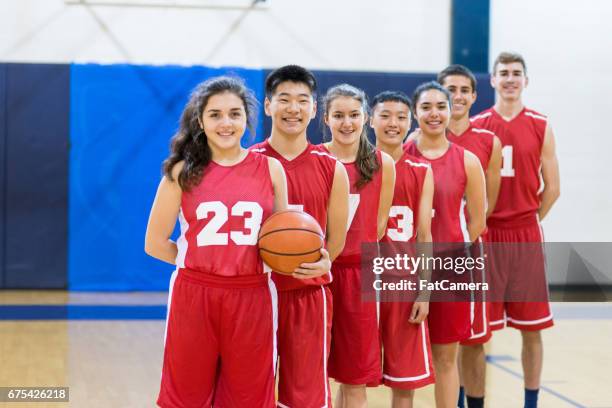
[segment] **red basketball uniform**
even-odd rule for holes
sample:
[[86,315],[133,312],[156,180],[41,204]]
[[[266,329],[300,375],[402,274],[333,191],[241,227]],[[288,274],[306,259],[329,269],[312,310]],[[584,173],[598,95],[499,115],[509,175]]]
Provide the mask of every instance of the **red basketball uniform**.
[[[390,387],[404,389],[416,389],[435,382],[435,377],[431,357],[431,350],[427,320],[418,325],[408,322],[414,303],[404,301],[380,303],[380,334],[384,352],[383,383]],[[419,218],[419,205],[426,172],[430,165],[405,152],[395,165],[396,177],[394,194],[385,236],[381,239],[381,244],[390,247],[391,254],[400,254],[405,252],[405,244],[416,240],[416,229],[413,224]]]
[[[332,316],[332,299],[328,285],[331,281],[331,273],[316,279],[299,280],[289,276],[273,273],[273,279],[279,292],[278,354],[280,359],[279,368],[279,388],[278,405],[282,407],[322,407],[331,406],[331,396],[327,372],[327,362],[330,348]],[[267,140],[252,147],[253,151],[278,159],[284,168],[287,178],[289,206],[304,211],[314,217],[325,233],[327,222],[327,213],[337,160],[322,148],[309,144],[301,154],[292,160],[287,160],[272,148]]]
[[[472,294],[473,299],[470,303],[470,313],[471,327],[470,336],[468,339],[461,341],[461,345],[468,345],[483,344],[489,341],[492,335],[492,331],[490,323],[492,304],[486,291],[478,290],[474,290]],[[485,252],[485,247],[481,236],[470,246],[470,256],[474,259],[480,258],[485,260],[485,264],[489,256]],[[470,280],[473,282],[487,282],[488,277],[485,266],[482,270],[475,269],[470,271]]]
[[[432,224],[431,228],[433,242],[448,243],[469,242],[469,238],[465,224],[463,202],[467,181],[464,163],[464,149],[451,142],[446,152],[437,159],[428,159],[421,154],[414,142],[410,141],[405,147],[406,151],[431,165],[434,178],[434,191]],[[435,344],[441,344],[457,342],[469,338],[471,329],[470,308],[469,302],[431,302],[428,319],[431,342]]]
[[492,153],[495,134],[489,130],[477,128],[470,124],[470,127],[460,135],[456,135],[448,129],[447,134],[447,139],[452,143],[454,143],[462,147],[477,156],[484,171],[488,168]]
[[[471,125],[460,135],[456,135],[450,130],[447,131],[447,137],[450,142],[455,143],[477,156],[483,170],[486,174],[493,150],[494,140],[495,134],[489,130],[477,128]],[[472,324],[471,335],[469,339],[462,342],[462,344],[484,344],[491,338],[491,331],[489,323],[490,313],[490,303],[483,301],[475,301],[471,306],[471,318]],[[479,239],[475,244],[474,250],[476,250],[475,256],[484,256],[484,247]],[[473,280],[486,281],[484,270],[475,275]],[[478,298],[486,300],[486,293],[480,292]],[[468,214],[466,210],[466,219]]]
[[[334,302],[334,307],[329,365],[329,375],[340,383],[356,385],[366,384],[373,385],[379,383],[381,374],[380,347],[378,332],[377,302],[363,302],[362,297],[361,260],[361,243],[377,243],[377,222],[382,180],[382,167],[375,173],[372,180],[358,190],[356,183],[360,177],[356,162],[343,163],[347,171],[350,185],[348,230],[343,251],[333,262],[332,271],[334,278],[330,286]],[[381,153],[376,152],[377,162],[382,166]]]
[[274,374],[276,362],[275,340],[277,307],[276,292],[268,274],[264,274],[263,265],[256,244],[261,223],[273,212],[274,192],[266,157],[249,152],[244,160],[234,166],[223,166],[211,162],[205,170],[202,182],[182,194],[179,217],[181,234],[178,240],[177,269],[171,282],[162,377],[158,404],[162,407],[211,406],[236,407],[252,406],[275,407],[274,388]]
[[[537,112],[525,107],[513,120],[507,121],[500,116],[493,107],[470,119],[473,125],[494,132],[501,140],[503,165],[501,171],[502,180],[496,207],[488,220],[488,230],[484,240],[493,243],[543,242],[543,237],[537,214],[540,205],[539,192],[541,185],[541,155],[548,118]],[[492,305],[491,316],[491,326],[493,330],[502,329],[506,324],[522,330],[540,330],[553,325],[553,316],[546,298],[541,302],[518,303],[516,302],[496,303]],[[524,277],[513,276],[519,271],[510,271],[508,265],[514,264],[512,251],[500,250],[490,260],[497,281],[508,286],[506,290],[512,291],[512,283]],[[533,285],[546,285],[544,257],[543,251],[539,256],[533,256],[533,260],[535,274],[524,279],[533,280]]]

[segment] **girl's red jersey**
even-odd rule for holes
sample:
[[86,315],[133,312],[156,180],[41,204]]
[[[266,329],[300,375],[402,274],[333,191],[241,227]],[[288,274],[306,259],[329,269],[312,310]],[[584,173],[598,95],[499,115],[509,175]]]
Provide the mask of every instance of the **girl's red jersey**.
[[178,250],[176,266],[205,274],[227,277],[263,274],[263,263],[258,253],[257,241],[260,225],[272,214],[274,203],[274,191],[269,171],[268,158],[249,151],[244,160],[233,166],[224,166],[211,162],[205,170],[202,181],[190,190],[182,193],[179,217],[181,234],[177,241]]
[[[381,151],[376,151],[376,158],[379,164],[379,169],[373,176],[372,180],[359,189],[355,186],[360,177],[356,162],[344,163],[343,164],[347,171],[350,185],[348,229],[344,249],[334,262],[339,263],[359,263],[361,255],[361,243],[375,243],[378,241],[377,236],[377,221],[380,198],[380,194],[382,186],[382,162]],[[324,150],[330,152],[324,145],[320,145]]]
[[463,199],[467,183],[467,177],[464,165],[464,148],[451,142],[447,151],[440,157],[436,159],[427,159],[418,150],[413,140],[404,145],[406,152],[430,164],[433,172],[434,182],[433,214],[431,227],[433,242],[449,243],[454,242],[469,242],[465,220]]

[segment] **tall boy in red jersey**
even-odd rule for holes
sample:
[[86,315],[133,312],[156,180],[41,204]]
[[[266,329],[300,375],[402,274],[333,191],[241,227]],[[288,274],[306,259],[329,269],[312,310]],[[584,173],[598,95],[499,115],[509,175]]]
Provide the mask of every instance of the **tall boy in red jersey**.
[[279,304],[278,336],[279,370],[279,386],[278,407],[291,407],[317,408],[332,406],[327,370],[331,334],[332,312],[331,292],[327,286],[332,278],[330,273],[331,261],[340,254],[344,246],[347,228],[349,197],[348,177],[344,166],[325,150],[309,143],[306,134],[307,126],[316,113],[316,80],[311,72],[299,66],[289,65],[270,72],[265,83],[265,113],[272,118],[272,132],[269,139],[252,147],[253,151],[278,159],[284,168],[287,178],[289,207],[297,208],[310,214],[318,221],[326,235],[326,250],[322,249],[322,259],[316,263],[303,265],[291,276],[273,275],[278,290]]
[[[554,136],[546,116],[523,106],[522,93],[528,83],[525,61],[519,54],[503,52],[495,60],[491,77],[491,84],[496,90],[497,101],[493,107],[472,118],[472,124],[477,127],[487,129],[495,133],[502,143],[503,162],[501,172],[502,178],[498,200],[495,209],[488,219],[488,231],[485,237],[487,242],[504,243],[515,243],[544,242],[539,222],[544,218],[560,195],[560,183]],[[498,330],[508,325],[520,330],[522,335],[522,358],[525,387],[525,408],[536,408],[543,361],[543,346],[540,331],[554,324],[548,300],[543,298],[541,302],[509,302],[492,304],[491,319],[491,329]],[[508,266],[513,260],[501,253],[494,257],[494,268],[503,275],[507,275],[507,290],[511,288],[513,281]],[[530,278],[542,281],[544,277],[543,255],[534,258],[541,275]],[[545,185],[541,190],[541,179]]]

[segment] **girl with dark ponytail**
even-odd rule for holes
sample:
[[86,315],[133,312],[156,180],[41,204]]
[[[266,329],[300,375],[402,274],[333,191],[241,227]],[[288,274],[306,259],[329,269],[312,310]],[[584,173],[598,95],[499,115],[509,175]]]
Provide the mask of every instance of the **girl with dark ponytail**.
[[340,84],[328,90],[323,100],[323,118],[331,133],[331,141],[322,146],[344,164],[349,176],[350,187],[348,231],[343,251],[332,264],[333,280],[330,286],[333,294],[334,308],[332,327],[332,342],[328,368],[330,376],[342,384],[336,402],[336,406],[366,406],[366,384],[375,383],[380,379],[381,367],[376,302],[361,302],[361,243],[375,243],[384,235],[394,191],[395,169],[394,161],[389,155],[376,150],[367,137],[368,102],[364,92],[350,85]]
[[[431,231],[435,251],[463,248],[466,243],[476,241],[485,228],[485,181],[483,171],[478,159],[475,155],[456,144],[449,142],[446,135],[452,112],[452,98],[448,91],[436,82],[427,82],[417,87],[413,95],[413,108],[420,130],[413,139],[404,146],[405,152],[430,165],[434,176],[433,215],[431,223]],[[436,407],[456,407],[459,393],[459,373],[457,363],[457,352],[459,342],[469,339],[472,331],[471,323],[470,301],[431,302],[429,310],[428,322],[436,380],[435,391]],[[455,277],[452,273],[444,276],[446,280]],[[448,299],[453,299],[454,294],[449,293]],[[434,275],[441,272],[434,270]],[[457,270],[458,276],[463,272]]]
[[[239,79],[227,77],[216,77],[203,82],[195,88],[182,114],[178,131],[172,139],[170,156],[164,161],[162,178],[151,211],[145,239],[145,250],[149,255],[177,266],[171,278],[161,385],[157,403],[160,407],[197,406],[275,407],[275,339],[276,293],[263,266],[256,244],[260,226],[272,212],[287,208],[286,178],[281,165],[276,159],[266,157],[242,148],[240,143],[247,127],[251,127],[256,105],[254,97]],[[176,243],[169,239],[179,218],[181,233]]]

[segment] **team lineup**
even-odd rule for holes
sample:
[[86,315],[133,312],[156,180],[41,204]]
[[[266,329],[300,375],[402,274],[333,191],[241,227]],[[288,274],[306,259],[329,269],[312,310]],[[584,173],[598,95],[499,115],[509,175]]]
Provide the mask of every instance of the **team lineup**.
[[[469,118],[476,98],[476,78],[466,67],[453,64],[439,73],[437,80],[419,85],[411,97],[399,91],[383,91],[369,101],[364,91],[346,83],[330,87],[318,102],[316,76],[296,64],[277,68],[266,77],[264,111],[272,119],[272,129],[266,140],[245,150],[240,144],[247,128],[251,130],[258,103],[241,80],[231,77],[214,77],[196,86],[181,116],[151,211],[145,238],[145,252],[176,267],[170,282],[161,385],[157,402],[160,407],[367,407],[367,387],[386,386],[391,389],[390,407],[413,407],[414,390],[435,383],[433,407],[485,407],[485,346],[494,331],[510,326],[521,332],[525,408],[537,407],[543,361],[541,330],[554,325],[549,302],[489,302],[483,297],[451,302],[430,301],[426,284],[412,301],[366,301],[362,299],[362,243],[381,244],[396,254],[409,253],[415,245],[435,243],[466,243],[474,260],[488,258],[485,270],[510,293],[521,277],[506,266],[515,263],[512,253],[485,254],[484,243],[543,243],[541,222],[561,194],[553,131],[545,116],[523,105],[522,93],[528,82],[526,63],[519,54],[501,53],[494,62],[490,82],[496,93],[496,105]],[[314,217],[326,237],[318,261],[301,264],[292,274],[272,272],[262,261],[257,246],[260,227],[273,213],[293,208]],[[327,135],[325,144],[311,145],[306,129],[319,110]],[[544,252],[528,259],[544,280]],[[170,239],[178,219],[181,234],[175,242]],[[329,377],[341,385],[333,399]],[[427,283],[430,271],[423,267],[418,278]],[[368,139],[369,131],[375,135],[375,146]],[[417,129],[408,135],[414,120]]]

